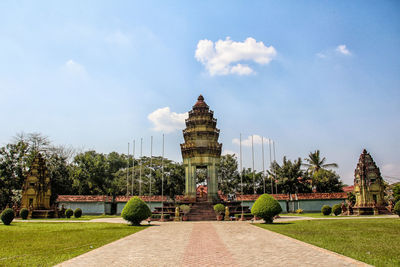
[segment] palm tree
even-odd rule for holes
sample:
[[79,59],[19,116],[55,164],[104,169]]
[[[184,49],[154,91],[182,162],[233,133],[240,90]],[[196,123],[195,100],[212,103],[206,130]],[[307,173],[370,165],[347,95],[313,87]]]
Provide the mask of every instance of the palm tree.
[[305,161],[309,163],[303,163],[302,165],[307,167],[312,173],[314,173],[321,169],[330,168],[338,168],[338,164],[337,163],[333,163],[325,164],[326,159],[324,156],[321,160],[320,156],[320,152],[321,151],[317,150],[314,152],[310,152],[307,159],[306,157],[305,160]]

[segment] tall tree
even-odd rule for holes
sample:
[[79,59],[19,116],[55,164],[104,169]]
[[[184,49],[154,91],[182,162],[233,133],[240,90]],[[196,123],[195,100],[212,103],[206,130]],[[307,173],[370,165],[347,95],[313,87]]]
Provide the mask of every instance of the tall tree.
[[267,172],[278,182],[278,193],[294,194],[295,193],[303,193],[312,192],[309,183],[308,184],[309,179],[308,175],[301,169],[302,163],[301,158],[299,158],[293,162],[288,160],[284,156],[282,165],[279,165],[275,160],[271,165],[271,170]]
[[311,171],[311,173],[314,173],[320,170],[320,169],[333,168],[338,168],[338,164],[334,163],[324,163],[326,162],[326,158],[324,157],[321,159],[319,150],[314,151],[316,152],[310,152],[307,159],[306,157],[305,160],[305,161],[309,163],[303,163],[302,165],[308,168],[309,171]]

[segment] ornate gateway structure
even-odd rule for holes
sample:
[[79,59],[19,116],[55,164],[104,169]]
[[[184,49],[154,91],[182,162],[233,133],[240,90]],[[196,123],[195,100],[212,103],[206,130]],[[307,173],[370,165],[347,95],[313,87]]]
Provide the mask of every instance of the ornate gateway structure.
[[356,196],[356,203],[354,207],[355,214],[377,214],[385,210],[384,193],[384,185],[379,168],[376,165],[370,154],[364,149],[362,154],[361,154],[355,171],[354,188],[354,192]]
[[185,195],[188,200],[195,201],[196,199],[196,170],[199,168],[207,168],[207,201],[217,201],[218,194],[217,166],[219,162],[221,154],[222,144],[218,143],[219,134],[220,130],[216,128],[217,121],[213,116],[213,111],[209,110],[209,106],[205,103],[202,95],[200,95],[196,103],[191,111],[189,111],[189,116],[186,120],[186,128],[183,132],[185,142],[181,146],[182,157],[185,170]]

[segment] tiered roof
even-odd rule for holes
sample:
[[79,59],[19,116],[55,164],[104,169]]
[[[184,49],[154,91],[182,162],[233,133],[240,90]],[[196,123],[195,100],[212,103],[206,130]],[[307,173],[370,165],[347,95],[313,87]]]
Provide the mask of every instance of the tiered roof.
[[210,110],[208,105],[204,102],[204,98],[201,94],[189,114],[189,118],[185,120],[186,128],[183,132],[185,143],[181,144],[182,157],[189,157],[205,155],[208,156],[221,156],[222,145],[218,141],[220,130],[216,128],[217,120],[213,116],[213,111]]

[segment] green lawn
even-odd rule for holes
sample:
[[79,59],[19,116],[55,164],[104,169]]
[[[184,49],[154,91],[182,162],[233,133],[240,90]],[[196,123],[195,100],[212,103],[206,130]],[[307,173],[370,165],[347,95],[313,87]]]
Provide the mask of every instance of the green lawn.
[[[29,221],[40,220],[75,220],[73,221],[79,220],[86,221],[94,219],[105,218],[121,218],[121,216],[115,215],[83,215],[79,218],[75,218],[73,215],[71,218],[41,218],[29,219]],[[20,220],[22,219],[20,218],[16,218]]]
[[146,226],[139,227],[129,226],[125,224],[103,223],[45,223],[35,222],[25,223],[13,222],[10,226],[0,225],[0,266],[51,266],[94,249],[111,242],[144,229]]
[[376,266],[400,266],[400,219],[358,219],[350,220],[305,220],[282,223],[266,224],[257,224],[257,226],[283,234],[308,243],[327,249]]
[[288,216],[298,216],[305,217],[322,218],[329,218],[334,216],[326,216],[321,213],[304,213],[300,214],[292,213],[283,213],[285,214],[281,214],[279,215],[283,217]]

